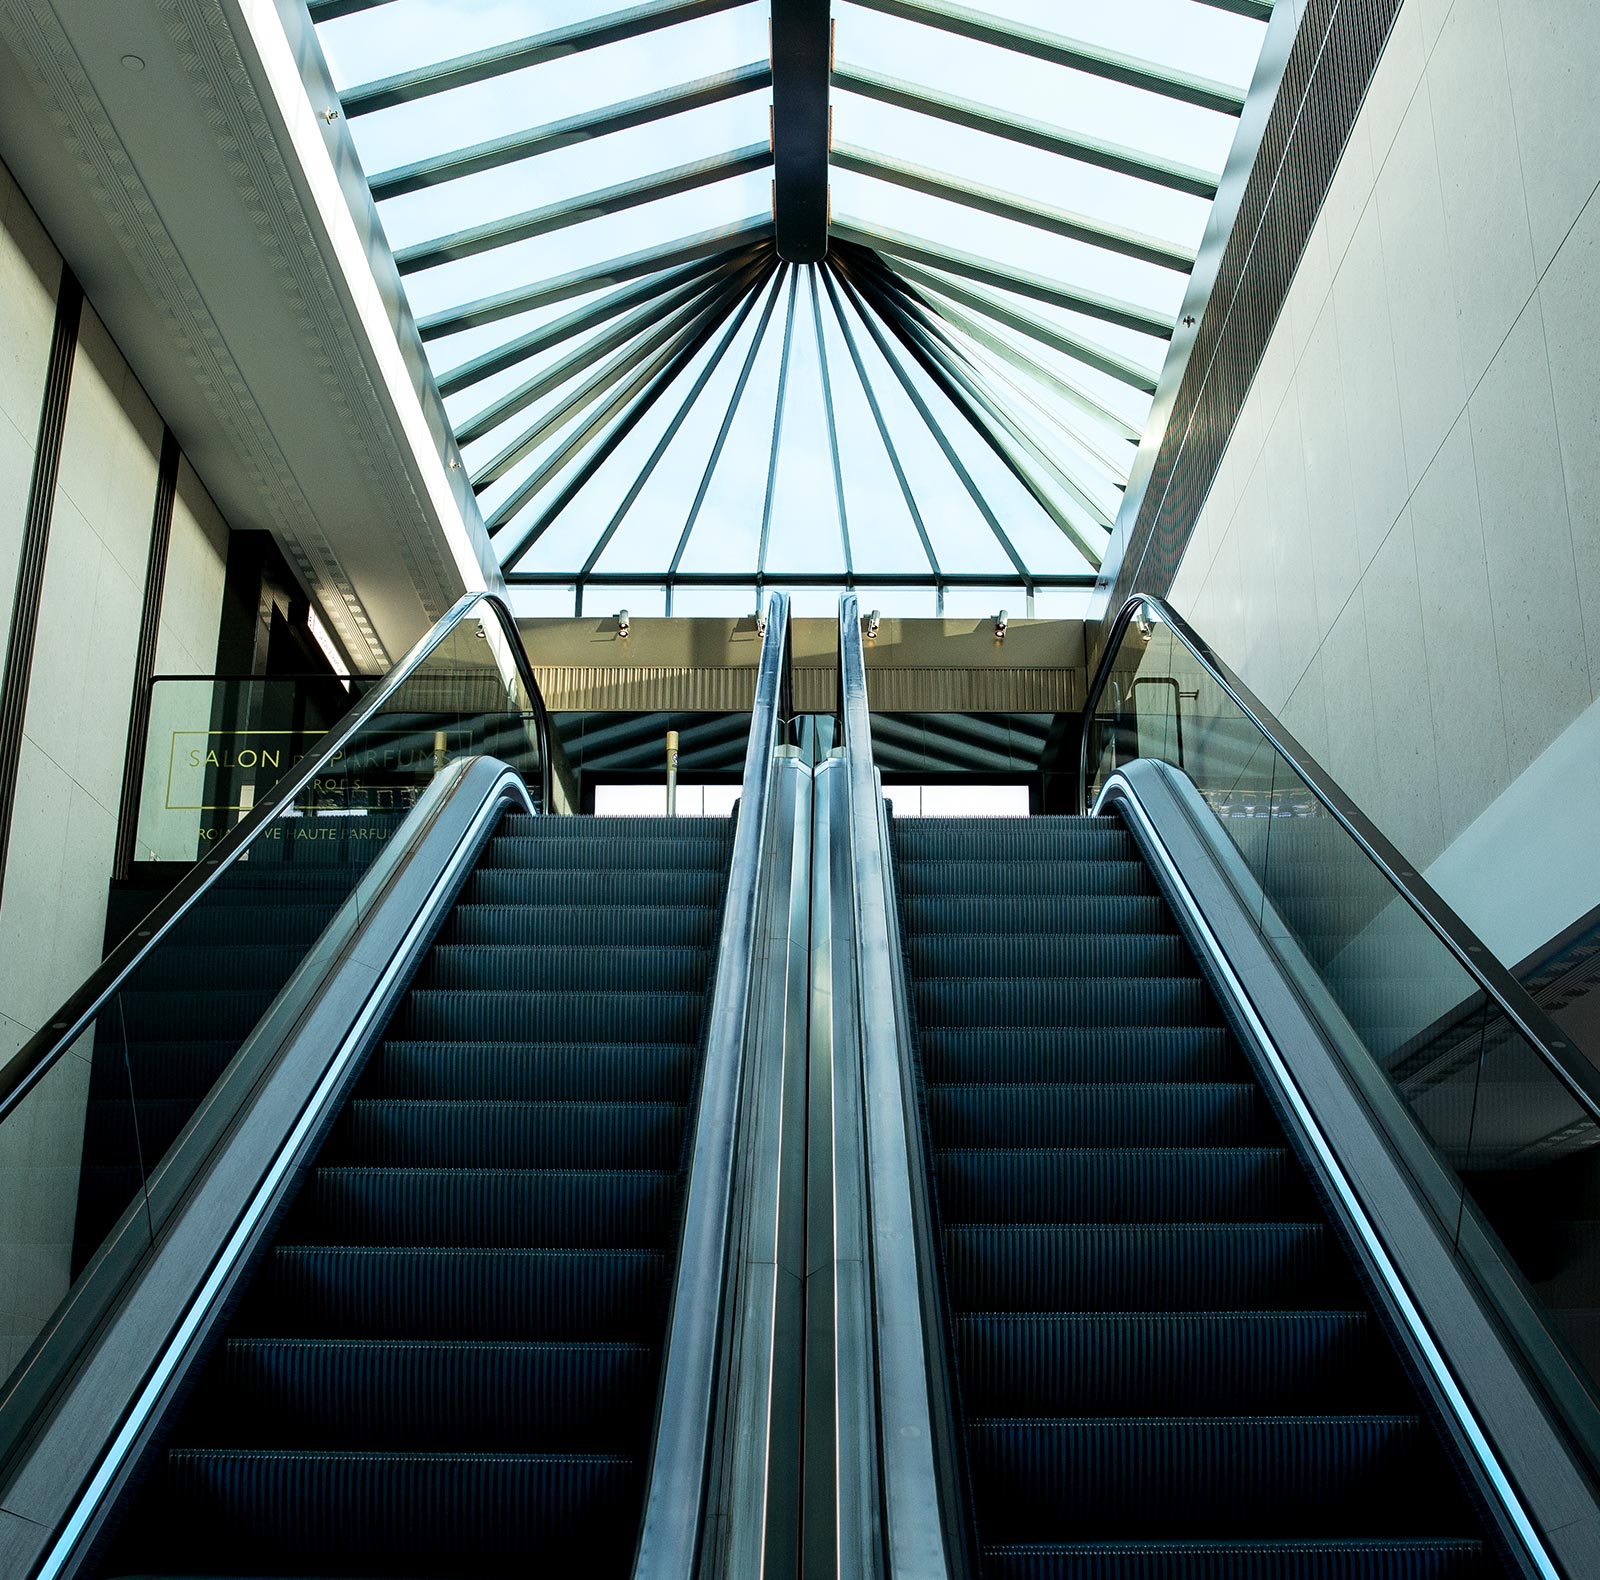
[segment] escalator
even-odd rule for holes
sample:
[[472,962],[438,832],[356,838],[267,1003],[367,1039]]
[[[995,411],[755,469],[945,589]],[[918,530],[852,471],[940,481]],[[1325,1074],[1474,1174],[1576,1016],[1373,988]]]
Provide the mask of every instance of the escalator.
[[1154,879],[1119,818],[899,820],[893,837],[966,1468],[982,1574],[1002,1580],[1103,1576],[1477,1577],[1499,1572],[1476,1513]]
[[639,1521],[684,1189],[686,1121],[695,1090],[733,832],[729,819],[625,820],[507,815],[490,841],[319,1154],[165,1446],[104,1574],[501,1574],[529,1559],[597,1575],[626,1574]]

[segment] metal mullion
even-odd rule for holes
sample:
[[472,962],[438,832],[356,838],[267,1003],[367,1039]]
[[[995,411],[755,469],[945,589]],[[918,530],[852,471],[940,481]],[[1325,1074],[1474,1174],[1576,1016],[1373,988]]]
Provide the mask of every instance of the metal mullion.
[[395,252],[395,264],[402,275],[420,272],[644,205],[769,167],[773,158],[770,144],[758,142],[716,157],[696,161],[460,231]]
[[971,130],[981,132],[1209,201],[1215,198],[1220,178],[1202,169],[1162,159],[1137,150],[1006,111],[846,64],[833,68],[832,85],[862,97],[909,110]]
[[733,391],[669,567],[669,577],[676,574],[687,547],[741,400],[760,350],[790,265],[781,263],[773,278],[772,287],[750,348]]
[[920,393],[910,375],[893,353],[861,297],[854,282],[841,271],[839,279],[863,323],[968,493],[991,532],[1019,574],[1031,585],[1031,578],[1027,567]]
[[313,23],[319,23],[376,8],[382,5],[393,3],[393,0],[307,0],[307,9]]
[[832,166],[1066,238],[1075,242],[1188,275],[1195,261],[1195,252],[1144,234],[1097,222],[1092,218],[981,184],[964,181],[938,171],[896,160],[849,144],[836,144],[830,155]]
[[704,294],[627,345],[568,395],[569,396],[506,446],[493,459],[472,475],[471,485],[476,493],[493,483],[535,449],[542,441],[624,378],[672,338],[685,330],[709,305],[721,300],[729,288],[726,280],[718,288]]
[[977,311],[987,317],[1147,395],[1154,395],[1157,377],[1148,370],[1122,359],[1106,349],[1084,340],[976,288],[963,285],[958,281],[899,258],[883,261],[899,275]]
[[485,435],[500,423],[560,387],[563,383],[672,313],[706,299],[727,278],[739,270],[738,262],[723,265],[709,278],[696,281],[658,302],[649,302],[515,388],[456,429],[456,440],[463,446]]
[[983,257],[940,247],[935,243],[899,232],[876,229],[849,218],[835,218],[831,229],[835,241],[855,244],[875,252],[908,259],[926,267],[1010,291],[1068,310],[1163,340],[1171,339],[1173,326],[1165,317],[1131,303],[1114,299],[1023,270],[1002,268]]
[[824,409],[826,417],[846,578],[853,574],[853,557],[850,539],[836,416],[833,405],[826,347],[814,266],[809,282],[812,301],[814,330],[820,369]]
[[705,366],[688,391],[662,437],[640,470],[579,574],[587,577],[619,528],[622,522],[680,430],[683,423],[748,318],[766,283],[764,275],[757,278],[734,314],[725,333],[714,349]]
[[712,334],[724,311],[743,284],[703,311],[698,320],[662,350],[553,454],[493,513],[487,524],[491,535],[501,530],[606,422],[627,406],[612,430],[562,489],[502,564],[515,564],[632,430],[653,401]]
[[1000,20],[990,14],[940,0],[855,0],[864,8],[940,30],[1209,110],[1238,116],[1246,98],[1242,91],[1218,81],[1176,71],[1064,36]]
[[964,333],[977,344],[1010,364],[1013,369],[1046,385],[1061,398],[1086,414],[1105,422],[1125,439],[1137,443],[1142,433],[1124,417],[1066,378],[1054,368],[1032,356],[951,303],[925,294],[892,269],[887,271],[910,295],[944,323]]
[[767,87],[772,79],[769,62],[756,62],[741,67],[442,154],[374,175],[369,183],[374,200],[380,202],[476,174],[738,97]]
[[644,281],[624,288],[596,302],[565,315],[478,356],[437,378],[440,394],[450,396],[579,335],[643,303],[659,304],[676,299],[680,291],[723,267],[729,259],[719,255],[674,270],[647,277]]
[[[858,587],[897,587],[937,589],[968,587],[1014,587],[1031,590],[1055,588],[1093,589],[1098,581],[1094,572],[1055,573],[1007,570],[977,573],[857,572],[854,579]],[[726,572],[687,572],[644,578],[650,585],[673,587],[749,588],[756,579],[751,571]],[[510,571],[506,573],[507,583],[534,586],[571,585],[578,574],[571,569],[555,571]],[[774,572],[767,580],[789,585],[814,587],[839,585],[843,579],[841,572]],[[587,587],[636,586],[642,579],[637,572],[595,572],[586,579]]]
[[[876,288],[882,290],[916,321],[982,384],[985,378],[983,369],[951,334],[949,325],[940,314],[936,305],[926,302],[890,270],[873,259],[876,266],[869,271]],[[1065,424],[1058,422],[1058,426],[1075,442],[1091,452],[1115,475],[1119,469],[1118,464],[1099,454],[1093,445]],[[1058,464],[1050,457],[1049,448],[1035,437],[1025,440],[1049,469],[1055,470]],[[1104,513],[1086,498],[1083,503],[1097,518]],[[1078,485],[1063,475],[1063,486],[1076,493]],[[1014,412],[1009,415],[1021,425]],[[1013,389],[1017,388],[1008,378],[1007,383]],[[1126,483],[1125,472],[1119,482]],[[1103,523],[1109,530],[1110,521]]]
[[836,318],[843,334],[855,371],[872,413],[882,442],[933,574],[937,577],[940,573],[940,567],[907,476],[901,463],[885,418],[866,372],[862,358],[833,283],[833,267],[830,262],[822,277]]
[[650,0],[646,3],[428,65],[352,88],[340,96],[347,119],[388,108],[668,27],[747,4],[750,0]]
[[1098,567],[1104,553],[1090,544],[1070,517],[1052,500],[1040,481],[996,429],[996,424],[1024,447],[1109,535],[1113,524],[1102,508],[1050,455],[982,385],[963,371],[885,290],[863,281],[858,287],[870,297],[906,347],[950,401],[959,409],[998,457],[1087,561]]
[[1263,23],[1270,21],[1276,0],[1195,0],[1195,2]]
[[771,215],[756,215],[736,224],[702,232],[674,241],[470,302],[418,321],[420,339],[427,341],[460,332],[627,281],[770,239]]
[[791,271],[790,284],[775,406],[767,482],[759,542],[756,581],[758,592],[764,576],[775,490],[776,468],[786,402],[788,372],[792,343],[798,275]]

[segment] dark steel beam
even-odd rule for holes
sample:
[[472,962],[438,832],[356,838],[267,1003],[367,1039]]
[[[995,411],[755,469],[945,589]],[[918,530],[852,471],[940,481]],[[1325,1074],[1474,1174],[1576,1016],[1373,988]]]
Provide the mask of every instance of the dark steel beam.
[[761,90],[772,82],[769,63],[757,62],[674,87],[417,161],[373,176],[369,183],[374,199],[380,202],[687,112]]
[[381,5],[390,4],[394,0],[308,0],[307,10],[313,23],[319,23],[376,8]]
[[1203,4],[1253,20],[1265,23],[1270,21],[1276,0],[1196,0],[1196,3]]
[[686,286],[723,266],[725,258],[718,255],[652,276],[554,320],[475,357],[437,378],[441,394],[449,396],[578,336],[645,302],[665,302]]
[[864,8],[934,28],[1206,109],[1237,116],[1243,108],[1245,93],[1224,83],[1177,71],[1047,31],[1023,26],[944,0],[854,0]]
[[848,217],[835,220],[832,231],[835,241],[852,243],[878,253],[905,259],[932,269],[1002,289],[1163,340],[1170,339],[1173,326],[1163,314],[1026,271],[999,267],[983,257],[952,250],[903,233],[875,228]]
[[[997,571],[989,573],[855,573],[850,579],[856,587],[958,588],[972,586],[1029,589],[1069,588],[1090,589],[1096,585],[1096,575],[1087,572],[1047,573]],[[752,588],[758,579],[754,572],[677,572],[669,575],[598,571],[580,580],[589,586],[710,587]],[[767,572],[762,581],[777,586],[814,587],[842,587],[845,579],[840,572]],[[506,580],[513,585],[570,586],[580,581],[577,571],[523,571],[507,569]]]
[[783,264],[775,274],[763,312],[730,398],[670,564],[670,573],[676,573],[686,550],[755,363],[759,354],[789,267]]
[[1075,212],[1047,205],[985,185],[968,182],[928,168],[899,161],[852,145],[836,145],[831,154],[832,166],[1048,232],[1073,241],[1188,275],[1196,258],[1193,250],[1121,227],[1107,225]]
[[580,573],[586,577],[592,571],[650,478],[751,313],[762,291],[763,282],[758,281],[739,306],[704,366],[684,396],[664,433],[638,472],[584,564]]
[[842,331],[858,380],[867,400],[881,440],[933,575],[937,576],[940,571],[939,563],[871,381],[867,375],[859,348],[833,281],[832,267],[822,270],[822,277],[833,311]]
[[814,264],[826,255],[828,236],[828,150],[830,138],[829,77],[833,39],[829,0],[776,0],[770,21],[773,95],[774,208],[776,242],[781,259]]
[[1208,200],[1215,197],[1219,178],[1204,170],[1048,124],[849,65],[835,65],[831,83],[848,92],[1083,163]]
[[815,340],[820,370],[823,405],[828,433],[832,472],[844,563],[847,577],[853,569],[853,556],[849,528],[837,424],[817,282],[818,269],[812,269],[809,280]]
[[740,267],[730,262],[707,278],[697,279],[666,298],[648,302],[509,391],[456,429],[456,442],[462,447],[489,433],[502,422],[556,390],[604,356],[666,322],[680,309],[691,309],[716,290],[719,284]]
[[756,215],[738,224],[718,228],[583,268],[442,311],[419,321],[419,333],[424,342],[497,321],[534,309],[743,247],[771,237],[770,216]]
[[350,89],[340,97],[347,119],[395,106],[575,54],[746,4],[750,0],[650,0],[642,4],[464,55],[436,62]]
[[983,291],[963,285],[957,279],[919,267],[902,257],[888,260],[896,273],[950,299],[968,306],[986,316],[1146,394],[1154,394],[1157,374],[1123,359],[1106,348],[1075,335]]
[[791,269],[789,291],[773,421],[767,477],[758,547],[757,578],[758,584],[764,575],[775,495],[775,486],[781,434],[786,404],[788,375],[792,345],[798,278],[797,272]]
[[398,250],[393,256],[401,275],[419,272],[663,199],[769,167],[773,152],[767,144],[752,144],[724,155],[693,162],[463,230],[441,238]]

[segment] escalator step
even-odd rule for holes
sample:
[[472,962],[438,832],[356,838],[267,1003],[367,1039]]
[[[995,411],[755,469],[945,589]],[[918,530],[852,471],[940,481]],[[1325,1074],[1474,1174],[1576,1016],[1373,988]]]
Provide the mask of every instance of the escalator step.
[[923,1028],[920,1039],[923,1066],[930,1083],[955,1083],[991,1080],[998,1082],[1224,1081],[1237,1079],[1249,1070],[1226,1028],[1212,1027],[1087,1027]]
[[305,957],[305,947],[292,941],[238,941],[251,936],[231,931],[228,945],[178,944],[166,940],[137,971],[133,979],[140,990],[161,989],[176,993],[191,993],[199,983],[209,987],[224,974],[230,987],[236,990],[280,989]]
[[944,1239],[952,1297],[960,1308],[972,1311],[1228,1311],[1339,1305],[1356,1294],[1353,1277],[1324,1224],[1314,1222],[1034,1225],[946,1224]]
[[1194,959],[1181,937],[1174,933],[1100,935],[1076,933],[1018,935],[1010,930],[997,933],[939,934],[911,939],[907,949],[909,964],[919,978],[1106,977],[1161,977],[1194,975]]
[[639,1044],[392,1041],[384,1044],[363,1077],[363,1096],[421,1099],[621,1100],[687,1102],[695,1058],[693,1046],[685,1043]]
[[524,1452],[609,1450],[638,1454],[656,1380],[656,1354],[650,1346],[622,1343],[510,1343],[284,1339],[229,1339],[223,1347],[217,1387],[184,1427],[188,1436],[216,1447],[228,1446]]
[[1015,865],[987,860],[902,861],[897,870],[903,892],[907,895],[1076,895],[1095,896],[1156,895],[1153,876],[1141,860],[1123,860],[1020,863]]
[[524,1168],[675,1168],[679,1161],[685,1121],[684,1106],[665,1103],[423,1101],[357,1099],[348,1103],[336,1124],[327,1154],[329,1161],[382,1166]]
[[537,906],[545,905],[714,907],[719,904],[726,878],[724,870],[593,870],[583,867],[529,871],[506,868],[487,869],[479,867],[464,886],[463,897],[470,904]]
[[619,1455],[335,1452],[186,1448],[169,1453],[164,1474],[168,1496],[180,1501],[192,1526],[171,1534],[196,1557],[226,1564],[244,1554],[251,1569],[293,1573],[314,1552],[318,1563],[345,1572],[498,1574],[522,1567],[534,1552],[542,1564],[587,1569],[624,1560],[633,1543],[638,1477],[637,1462]]
[[413,988],[392,1021],[390,1034],[406,1040],[569,1041],[616,1043],[697,1042],[705,1001],[703,993],[653,993],[548,991],[534,997],[514,991],[475,991]]
[[277,994],[277,988],[238,990],[210,986],[203,994],[180,994],[167,989],[121,989],[101,1016],[101,1035],[114,1047],[124,1042],[144,1042],[168,1039],[187,1040],[220,1040],[231,1036],[238,1042],[258,1023]]
[[662,1244],[670,1233],[677,1196],[677,1174],[669,1169],[473,1169],[321,1167],[314,1170],[288,1218],[284,1243],[474,1248],[537,1246],[549,1248],[646,1248]]
[[1485,1580],[1495,1572],[1478,1541],[1440,1539],[1432,1541],[1380,1540],[1083,1543],[996,1546],[983,1549],[983,1571],[988,1580]]
[[[616,871],[637,870],[641,864],[641,853],[636,845],[617,841],[610,833],[592,830],[585,836],[571,835],[561,839],[496,836],[486,848],[479,870],[514,869],[524,871],[567,870],[577,866]],[[725,866],[730,844],[721,838],[682,838],[651,841],[646,854],[650,872],[696,869],[720,873]]]
[[441,941],[449,944],[604,946],[670,945],[709,949],[715,942],[716,911],[713,906],[614,905],[601,908],[570,905],[529,906],[462,904],[455,908],[441,935]]
[[592,946],[577,951],[569,945],[528,946],[439,944],[431,952],[417,982],[429,989],[548,991],[617,991],[663,993],[701,993],[712,965],[711,950],[654,945]]
[[1354,1529],[1368,1536],[1415,1535],[1416,1509],[1433,1505],[1460,1520],[1463,1512],[1427,1430],[1415,1416],[1344,1415],[1034,1419],[971,1419],[969,1425],[971,1471],[981,1527],[994,1542],[1099,1538],[1175,1539],[1236,1536],[1244,1528],[1257,1538],[1342,1535]]
[[1290,1413],[1379,1409],[1394,1398],[1400,1378],[1366,1311],[1324,1311],[1080,1314],[982,1314],[957,1318],[956,1337],[966,1406],[976,1416],[1006,1416],[1027,1413],[1070,1416]]
[[503,818],[498,831],[501,835],[516,838],[536,837],[558,843],[601,836],[614,843],[633,845],[645,840],[650,846],[686,839],[716,839],[731,848],[735,821],[730,817],[678,817],[669,819],[657,816],[585,817],[555,817],[512,812]]
[[913,939],[930,935],[1010,932],[1019,937],[1043,934],[1077,933],[1103,935],[1122,933],[1176,933],[1176,926],[1161,897],[1155,892],[1099,895],[1072,892],[1015,895],[1004,892],[982,894],[908,893],[901,887],[908,937]]
[[999,1027],[1017,1025],[1195,1026],[1221,1024],[1221,1011],[1200,977],[1169,977],[1122,980],[1108,976],[1069,979],[1023,976],[1004,979],[964,978],[922,978],[915,982],[914,997],[919,1020],[926,1026]]
[[1310,1195],[1286,1149],[1274,1147],[1234,1148],[1072,1148],[1028,1150],[943,1150],[935,1157],[940,1194],[947,1222],[1139,1223],[1144,1222],[1254,1222],[1304,1214]]
[[950,1148],[997,1147],[1239,1146],[1273,1137],[1270,1117],[1258,1088],[1252,1083],[1043,1084],[990,1082],[982,1084],[932,1086],[927,1093],[929,1121],[942,1144]]
[[[229,903],[226,921],[228,939],[249,940],[257,944],[304,947],[320,936],[337,910],[335,903],[311,903],[296,896],[286,896],[275,904],[262,903],[263,897],[259,892]],[[174,946],[220,948],[230,947],[219,934],[218,919],[210,913],[210,895],[178,920],[160,942],[161,951]]]
[[986,818],[978,828],[972,820],[910,819],[895,821],[892,837],[896,852],[903,861],[931,860],[936,861],[984,860],[1007,861],[1135,860],[1139,854],[1126,828],[1115,818],[1069,818]]
[[458,1249],[280,1245],[273,1248],[247,1304],[246,1332],[275,1336],[436,1339],[654,1342],[659,1332],[671,1259],[661,1252],[613,1250]]
[[206,1094],[241,1047],[238,1038],[191,1042],[155,1041],[132,1043],[125,1048],[126,1059],[96,1057],[91,1068],[90,1097],[127,1102],[131,1090],[141,1101],[181,1098],[197,1101]]

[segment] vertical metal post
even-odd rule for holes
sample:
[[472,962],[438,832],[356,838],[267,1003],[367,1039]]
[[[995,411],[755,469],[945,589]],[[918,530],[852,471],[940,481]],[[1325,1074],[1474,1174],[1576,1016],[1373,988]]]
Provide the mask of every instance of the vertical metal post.
[[666,799],[666,816],[676,817],[676,801],[679,749],[679,733],[675,730],[668,730],[666,738],[667,764]]

